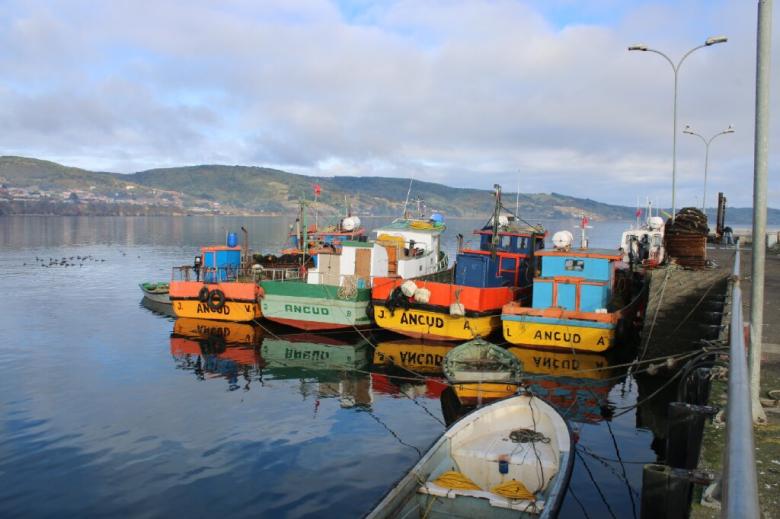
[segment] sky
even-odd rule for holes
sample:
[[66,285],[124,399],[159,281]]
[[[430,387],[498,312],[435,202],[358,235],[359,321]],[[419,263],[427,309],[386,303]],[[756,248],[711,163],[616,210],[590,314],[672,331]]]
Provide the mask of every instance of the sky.
[[[710,145],[707,202],[714,204],[718,191],[725,191],[731,205],[750,206],[752,194],[757,1],[733,0],[622,1],[616,0],[214,0],[0,0],[0,154],[36,157],[86,169],[127,173],[151,168],[201,164],[231,164],[274,167],[301,174],[410,177],[461,187],[490,188],[498,182],[508,191],[555,192],[626,205],[650,198],[662,206],[671,206],[673,69],[659,54],[626,51],[629,45],[640,42],[669,55],[674,62],[712,35],[727,35],[729,42],[697,50],[685,60],[678,74],[677,207],[702,203],[705,145],[699,138],[681,133],[687,123],[707,139],[732,124],[737,132],[720,136]],[[780,208],[780,25],[775,7],[772,70],[769,205]]]

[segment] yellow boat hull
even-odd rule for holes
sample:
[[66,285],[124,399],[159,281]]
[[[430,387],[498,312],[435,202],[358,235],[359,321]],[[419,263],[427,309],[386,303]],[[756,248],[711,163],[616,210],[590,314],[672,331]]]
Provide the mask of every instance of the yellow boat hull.
[[208,304],[195,300],[172,300],[173,311],[177,317],[196,318],[224,321],[241,322],[247,322],[259,319],[262,315],[259,304],[250,302],[232,301],[226,301],[223,307],[216,311],[209,308]]
[[518,389],[518,385],[505,383],[464,383],[462,384],[454,384],[453,389],[460,403],[464,405],[475,405],[481,402],[486,402],[506,398],[516,393]]
[[503,333],[505,340],[511,344],[543,348],[557,348],[569,350],[602,352],[611,348],[615,341],[615,328],[601,328],[556,324],[549,324],[503,320]]
[[452,316],[448,314],[416,309],[405,310],[398,308],[392,313],[385,307],[377,304],[374,309],[374,318],[377,325],[381,327],[410,337],[435,340],[454,341],[471,340],[477,337],[487,337],[501,326],[501,316],[497,315],[474,317]]

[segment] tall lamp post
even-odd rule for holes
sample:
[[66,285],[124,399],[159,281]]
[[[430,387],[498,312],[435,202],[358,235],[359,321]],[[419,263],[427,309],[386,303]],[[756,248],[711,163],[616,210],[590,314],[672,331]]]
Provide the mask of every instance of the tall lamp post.
[[703,44],[693,48],[686,52],[676,64],[664,53],[655,49],[650,48],[646,45],[642,44],[636,44],[628,47],[628,51],[635,51],[652,52],[658,54],[667,60],[674,72],[674,88],[673,123],[673,157],[672,180],[672,219],[674,222],[676,210],[676,153],[677,131],[677,108],[678,76],[679,70],[683,62],[690,54],[699,49],[728,41],[727,37],[723,36],[715,36],[707,39]]
[[705,157],[704,180],[702,200],[702,211],[706,216],[706,196],[708,172],[708,163],[709,147],[712,141],[719,136],[727,134],[733,133],[736,131],[731,124],[728,128],[713,135],[708,139],[697,133],[692,129],[690,125],[686,125],[683,131],[683,133],[698,137],[705,143]]

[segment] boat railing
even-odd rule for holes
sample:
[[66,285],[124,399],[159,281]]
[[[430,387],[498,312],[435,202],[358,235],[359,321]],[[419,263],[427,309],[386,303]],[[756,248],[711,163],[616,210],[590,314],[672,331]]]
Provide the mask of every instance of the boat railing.
[[259,280],[282,281],[303,279],[302,271],[300,267],[266,267],[256,270]]
[[210,283],[225,282],[258,282],[264,280],[278,280],[301,279],[300,268],[287,266],[283,267],[263,268],[244,268],[228,266],[224,267],[197,267],[189,266],[173,267],[172,281],[190,281]]
[[742,294],[740,286],[740,257],[738,247],[735,255],[731,299],[730,344],[728,382],[728,401],[726,421],[726,437],[725,470],[723,478],[723,497],[722,518],[760,518],[757,488],[757,480],[755,459],[752,411],[748,370],[746,354],[742,307]]

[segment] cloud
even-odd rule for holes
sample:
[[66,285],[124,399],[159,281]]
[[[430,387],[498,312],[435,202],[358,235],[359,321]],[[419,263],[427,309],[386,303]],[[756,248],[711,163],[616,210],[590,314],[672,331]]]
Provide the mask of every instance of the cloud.
[[[2,153],[31,155],[89,168],[128,171],[150,167],[212,162],[276,166],[300,173],[415,176],[459,186],[488,187],[497,181],[529,191],[555,191],[619,203],[647,195],[669,204],[672,128],[672,69],[659,55],[626,51],[627,45],[640,40],[677,58],[711,34],[728,34],[729,43],[695,51],[685,62],[679,77],[679,120],[708,136],[734,123],[738,133],[720,138],[711,148],[709,200],[722,189],[734,204],[747,205],[751,198],[756,6],[735,1],[628,3],[613,0],[571,1],[413,1],[371,2],[366,0],[232,1],[109,2],[13,0],[0,6],[0,122],[5,130]],[[692,205],[701,192],[704,150],[700,140],[678,134],[678,200]],[[771,162],[770,205],[780,206],[777,152]],[[772,98],[772,121],[777,120],[780,98]],[[780,135],[774,130],[770,149],[776,150]],[[773,66],[776,85],[780,68]]]

